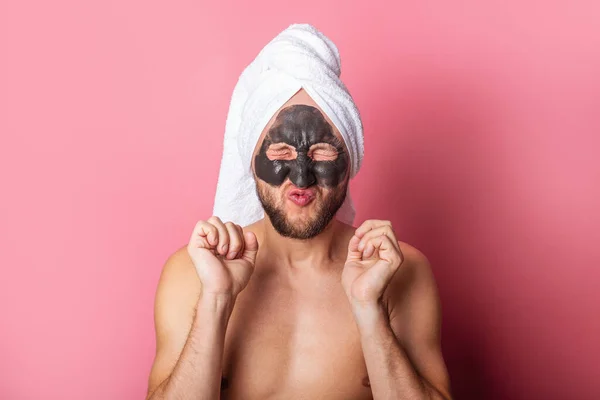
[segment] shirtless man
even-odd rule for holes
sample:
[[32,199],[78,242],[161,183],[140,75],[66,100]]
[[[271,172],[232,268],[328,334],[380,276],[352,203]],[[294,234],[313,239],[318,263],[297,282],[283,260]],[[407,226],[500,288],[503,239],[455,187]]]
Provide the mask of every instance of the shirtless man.
[[[174,253],[166,262],[157,289],[155,307],[157,349],[149,380],[147,399],[331,399],[451,399],[449,378],[441,352],[440,339],[441,310],[435,282],[428,260],[419,250],[397,239],[389,221],[367,220],[356,229],[333,218],[343,201],[348,183],[348,151],[339,132],[322,110],[304,90],[299,90],[269,121],[255,148],[252,166],[258,194],[265,212],[264,219],[245,227],[213,217],[197,222],[188,244]],[[320,168],[303,168],[311,161]]]

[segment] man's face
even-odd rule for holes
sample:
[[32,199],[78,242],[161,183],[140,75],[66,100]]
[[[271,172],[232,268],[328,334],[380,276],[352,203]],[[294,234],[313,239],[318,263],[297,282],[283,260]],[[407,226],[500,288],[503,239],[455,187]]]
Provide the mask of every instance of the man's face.
[[254,156],[254,169],[258,196],[275,229],[283,236],[301,239],[307,239],[318,235],[333,218],[345,199],[348,182],[349,158],[343,140],[335,132],[318,108],[305,104],[295,104],[282,109],[266,133]]

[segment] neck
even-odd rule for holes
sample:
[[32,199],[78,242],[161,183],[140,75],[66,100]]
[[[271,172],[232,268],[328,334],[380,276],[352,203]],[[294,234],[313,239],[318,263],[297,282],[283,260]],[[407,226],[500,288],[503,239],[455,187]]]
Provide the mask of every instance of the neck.
[[284,267],[307,269],[321,269],[331,264],[331,261],[339,257],[338,251],[337,240],[341,235],[341,224],[334,218],[321,233],[310,239],[296,239],[282,236],[274,228],[269,218],[265,215],[262,221],[262,241],[261,245],[268,249],[269,259],[275,261]]

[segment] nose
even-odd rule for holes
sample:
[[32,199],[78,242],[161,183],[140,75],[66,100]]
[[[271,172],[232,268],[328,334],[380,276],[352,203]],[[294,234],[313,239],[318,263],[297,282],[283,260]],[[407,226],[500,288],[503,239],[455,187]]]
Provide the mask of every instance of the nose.
[[299,188],[305,188],[314,185],[316,182],[316,178],[312,171],[308,157],[304,155],[304,157],[298,154],[296,162],[291,169],[289,177],[291,182]]

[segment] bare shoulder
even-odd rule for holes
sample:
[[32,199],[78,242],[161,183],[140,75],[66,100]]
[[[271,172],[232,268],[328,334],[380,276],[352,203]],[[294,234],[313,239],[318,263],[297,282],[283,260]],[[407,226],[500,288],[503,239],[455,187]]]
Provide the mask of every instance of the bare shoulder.
[[187,250],[186,246],[182,246],[169,256],[163,267],[159,283],[159,289],[161,286],[172,286],[177,289],[178,292],[185,294],[199,294],[200,286],[200,280]]
[[157,327],[157,336],[161,334],[163,330],[162,328],[173,327],[172,323],[175,318],[179,324],[183,319],[188,320],[193,314],[201,289],[201,283],[185,245],[170,255],[164,264],[158,284],[155,299],[155,320]]
[[[406,293],[406,289],[410,289],[415,285],[419,286],[426,285],[430,285],[435,283],[435,281],[429,260],[424,253],[412,245],[402,241],[398,241],[403,258],[403,261],[393,278],[390,284],[395,294]],[[405,290],[400,291],[401,288]]]
[[434,279],[429,261],[425,254],[415,247],[405,242],[398,241],[404,260],[400,268],[403,269],[407,269],[419,279],[430,280]]
[[442,397],[451,400],[449,375],[443,357],[441,346],[441,305],[433,272],[429,260],[420,250],[404,242],[399,242],[400,248],[404,256],[404,260],[397,271],[388,288],[392,292],[388,306],[391,327],[419,375],[424,378],[432,392],[438,394],[437,398]]
[[186,247],[182,247],[169,256],[162,269],[155,295],[154,310],[154,317],[156,340],[156,354],[151,370],[148,383],[148,394],[152,393],[171,373],[184,346],[192,324],[195,307],[200,291],[200,281]]
[[386,291],[386,299],[391,322],[397,335],[408,341],[423,339],[423,330],[431,334],[432,340],[436,340],[441,316],[441,307],[436,283],[430,262],[424,253],[415,247],[407,243],[399,241],[400,248],[404,259],[389,285]]
[[176,307],[188,314],[192,313],[199,296],[201,287],[200,279],[192,261],[187,251],[186,246],[182,246],[169,256],[163,267],[158,284],[155,303],[155,313],[164,310],[173,311],[170,309]]
[[201,289],[201,283],[194,266],[185,246],[180,248],[168,257],[163,267],[156,291],[154,312],[157,338],[157,345],[168,342],[173,335],[178,336],[190,326]]

